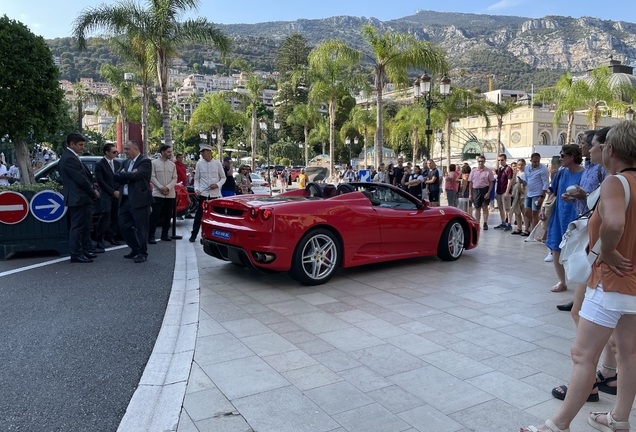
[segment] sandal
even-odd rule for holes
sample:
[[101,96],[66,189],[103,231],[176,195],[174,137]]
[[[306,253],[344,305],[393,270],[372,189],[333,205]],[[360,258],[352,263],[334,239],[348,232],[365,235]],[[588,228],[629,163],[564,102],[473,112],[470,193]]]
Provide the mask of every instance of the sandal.
[[[588,424],[597,430],[604,432],[614,432],[618,429],[630,429],[630,422],[618,422],[611,416],[611,411],[606,413],[604,412],[590,412],[588,419]],[[606,415],[607,417],[608,425],[604,425],[596,421],[600,415]]]
[[561,292],[567,290],[567,286],[565,283],[561,282],[559,282],[551,288],[551,292]]
[[518,229],[516,229],[510,233],[514,235],[518,235],[522,234],[522,231]]
[[605,378],[602,374],[600,370],[597,373],[598,380],[597,383],[598,390],[608,394],[617,395],[617,386],[610,386],[606,384],[617,381],[617,375],[611,377]]
[[523,231],[522,231],[520,235],[526,237],[527,237],[531,234],[527,231],[525,230]]
[[[543,424],[549,428],[547,431],[543,431],[539,429],[534,426],[529,426],[526,428],[521,430],[523,430],[529,432],[550,432],[548,431],[555,432],[570,432],[570,428],[569,428],[562,430],[558,429],[554,423],[549,419]],[[588,418],[588,422],[590,421]],[[609,431],[612,432],[614,431]]]
[[[553,388],[551,393],[553,397],[560,400],[564,400],[566,396],[568,388],[567,385],[562,385],[557,387]],[[591,393],[587,398],[586,402],[599,402],[599,393]],[[598,387],[599,383],[597,381],[592,388]]]

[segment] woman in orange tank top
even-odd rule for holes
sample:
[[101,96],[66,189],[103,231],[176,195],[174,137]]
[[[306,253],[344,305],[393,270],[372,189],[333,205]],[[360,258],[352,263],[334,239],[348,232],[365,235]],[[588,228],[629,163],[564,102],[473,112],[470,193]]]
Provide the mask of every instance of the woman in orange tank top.
[[599,204],[588,225],[590,236],[590,249],[600,237],[601,248],[590,279],[580,315],[576,338],[571,351],[574,364],[572,376],[564,402],[557,414],[538,427],[532,426],[521,431],[542,431],[569,432],[570,424],[588,398],[590,389],[595,381],[595,369],[604,347],[612,335],[617,350],[618,374],[618,392],[615,406],[611,411],[602,413],[589,413],[588,422],[594,429],[608,432],[628,432],[630,427],[628,420],[636,393],[636,266],[636,192],[636,170],[636,122],[624,121],[612,127],[602,147],[603,164],[607,173],[620,174],[627,179],[630,189],[630,199],[626,209],[623,183],[615,176],[608,176],[602,184]]

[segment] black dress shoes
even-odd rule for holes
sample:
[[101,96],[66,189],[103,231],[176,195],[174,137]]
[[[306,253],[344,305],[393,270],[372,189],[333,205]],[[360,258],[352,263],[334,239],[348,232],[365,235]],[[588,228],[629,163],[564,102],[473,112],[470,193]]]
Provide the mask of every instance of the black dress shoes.
[[189,242],[194,243],[196,241],[197,235],[193,234],[192,234],[189,239]]
[[162,236],[161,239],[161,241],[165,241],[168,242],[173,240],[168,236]]
[[138,257],[138,253],[131,252],[131,253],[124,255],[124,258],[129,259],[134,259]]
[[84,252],[83,256],[84,255],[87,258],[92,259],[97,258],[97,255],[95,253],[89,252]]
[[104,247],[100,247],[98,244],[95,249],[94,253],[105,253],[105,249]]
[[559,305],[556,306],[558,310],[563,311],[571,311],[571,310],[573,306],[573,302],[570,302],[565,304]]
[[105,239],[112,245],[115,246],[117,246],[121,244],[113,237],[109,237]]
[[147,255],[138,255],[137,258],[135,258],[134,262],[137,263],[142,263],[146,261],[147,259]]
[[153,237],[149,237],[147,242],[149,243],[147,244],[157,244],[157,242],[155,238]]
[[78,255],[80,256],[71,257],[70,262],[75,263],[90,263],[94,261],[83,255]]

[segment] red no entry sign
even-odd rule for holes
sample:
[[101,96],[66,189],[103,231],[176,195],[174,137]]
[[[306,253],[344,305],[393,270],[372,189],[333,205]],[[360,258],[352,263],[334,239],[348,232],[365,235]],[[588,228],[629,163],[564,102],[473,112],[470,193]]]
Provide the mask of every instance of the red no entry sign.
[[16,224],[25,219],[28,214],[29,208],[28,202],[22,194],[10,191],[6,191],[1,193],[0,194],[0,223],[9,224]]

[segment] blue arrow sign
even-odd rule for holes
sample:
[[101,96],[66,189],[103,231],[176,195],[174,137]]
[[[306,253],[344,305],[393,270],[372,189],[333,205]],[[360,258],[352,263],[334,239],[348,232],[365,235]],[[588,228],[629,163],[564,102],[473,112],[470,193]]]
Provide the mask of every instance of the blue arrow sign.
[[41,222],[52,223],[61,219],[65,214],[67,209],[64,203],[64,199],[62,194],[51,190],[45,190],[35,194],[31,200],[30,207],[32,215]]
[[358,171],[359,181],[362,182],[370,182],[370,170],[366,169],[362,170],[360,170]]

